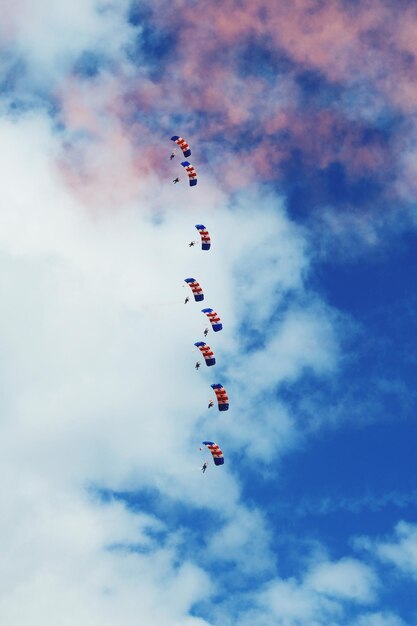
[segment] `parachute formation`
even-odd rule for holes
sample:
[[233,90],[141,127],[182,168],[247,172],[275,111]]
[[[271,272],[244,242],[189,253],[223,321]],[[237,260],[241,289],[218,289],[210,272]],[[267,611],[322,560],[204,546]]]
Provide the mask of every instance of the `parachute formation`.
[[[188,176],[189,182],[189,186],[193,187],[197,185],[197,174],[195,168],[188,160],[181,161],[181,165],[186,171]],[[184,158],[187,158],[191,156],[191,149],[189,145],[185,139],[177,135],[173,135],[170,140],[177,144],[182,151]],[[180,179],[177,175],[173,180],[174,185],[180,181]],[[171,153],[170,158],[171,162],[175,157],[175,151]]]
[[193,278],[185,278],[184,281],[189,284],[190,287],[193,293],[195,301],[198,302],[204,300],[204,296],[203,291],[199,283]]
[[[219,411],[223,412],[229,410],[229,400],[227,392],[222,384],[216,383],[210,385],[216,396]],[[211,347],[205,341],[198,341],[193,344],[200,352],[204,358],[206,366],[211,367],[215,365],[216,361],[214,353]],[[224,458],[223,453],[218,444],[208,440],[201,443],[211,452],[215,466],[224,465]],[[209,232],[204,224],[199,223],[194,225],[200,235],[202,252],[211,250],[211,237]],[[210,322],[213,331],[217,332],[223,329],[222,321],[214,309],[207,307],[200,311],[206,315]],[[190,277],[183,280],[191,289],[196,302],[204,301],[205,297],[202,288],[195,278]],[[187,173],[189,181],[189,186],[193,187],[197,185],[197,173],[195,167],[187,160],[183,160],[181,165]],[[191,156],[191,149],[186,140],[179,136],[173,135],[170,140],[175,142],[182,151],[185,159]],[[204,474],[209,464],[205,461],[201,469]],[[199,242],[193,241],[188,244],[191,248]],[[204,338],[208,335],[209,329],[205,327],[204,334]],[[208,406],[210,409],[214,404],[214,400],[210,400]],[[196,371],[200,368],[200,361],[195,364]],[[175,150],[170,157],[171,162],[175,157]],[[180,179],[178,176],[172,182],[179,183]],[[186,304],[189,300],[188,295],[185,300]]]

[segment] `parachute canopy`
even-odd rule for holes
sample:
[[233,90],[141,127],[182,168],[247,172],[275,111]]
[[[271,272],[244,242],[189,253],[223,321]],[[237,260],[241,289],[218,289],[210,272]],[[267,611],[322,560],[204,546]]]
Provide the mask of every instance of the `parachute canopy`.
[[216,395],[218,403],[218,407],[219,411],[227,411],[229,408],[229,401],[225,388],[220,384],[212,384],[211,386],[213,389]]
[[191,151],[190,147],[186,141],[182,138],[175,135],[171,137],[171,141],[175,142],[181,149],[183,153],[184,157],[188,157],[191,155]]
[[209,250],[211,246],[211,241],[209,233],[204,225],[200,224],[198,224],[194,227],[199,231],[201,238],[201,246],[202,250]]
[[210,308],[206,308],[201,310],[201,312],[205,313],[209,319],[211,323],[213,331],[216,332],[220,331],[223,327],[220,319],[216,312],[212,309]]
[[193,278],[187,278],[183,280],[190,285],[190,287],[194,295],[194,298],[196,302],[204,300],[204,296],[203,291],[199,283]]
[[186,169],[189,179],[189,185],[192,186],[196,186],[197,184],[197,174],[195,169],[194,166],[187,161],[184,161],[180,164]]
[[220,465],[224,464],[224,459],[222,451],[219,446],[215,443],[211,441],[203,441],[202,444],[206,446],[210,451],[212,455],[213,459],[215,465]]
[[211,349],[205,342],[199,341],[201,342],[196,342],[194,345],[199,348],[200,351],[204,357],[206,365],[208,366],[212,366],[216,363],[213,351]]

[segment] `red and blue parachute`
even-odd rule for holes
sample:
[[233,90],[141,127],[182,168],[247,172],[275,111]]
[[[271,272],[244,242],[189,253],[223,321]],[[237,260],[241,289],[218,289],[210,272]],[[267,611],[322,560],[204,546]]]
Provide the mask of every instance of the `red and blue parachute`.
[[206,309],[202,309],[202,312],[206,314],[210,321],[212,326],[213,331],[216,332],[220,331],[223,327],[220,319],[218,315],[213,309],[209,308],[204,308]]
[[196,302],[204,300],[204,296],[203,291],[199,283],[193,278],[187,278],[183,280],[190,285],[190,287],[194,295],[194,298]]
[[189,157],[191,155],[191,151],[190,147],[186,141],[182,138],[175,135],[171,137],[171,141],[175,142],[181,149],[185,158]]
[[211,366],[215,365],[216,361],[214,355],[214,353],[208,345],[204,342],[200,341],[201,342],[196,342],[194,345],[199,348],[200,351],[204,357],[207,366]]
[[229,408],[229,399],[225,389],[222,384],[213,384],[211,385],[216,395],[218,403],[218,411],[227,411]]
[[204,250],[209,250],[211,246],[211,240],[210,235],[205,226],[201,224],[198,224],[194,227],[199,231],[201,238],[201,249]]
[[180,164],[186,169],[189,179],[189,184],[191,187],[197,185],[197,174],[195,169],[193,165],[187,161],[184,161]]
[[212,455],[213,459],[215,465],[220,465],[224,464],[224,457],[222,451],[219,446],[215,443],[211,441],[203,441],[202,444],[206,446],[210,451]]

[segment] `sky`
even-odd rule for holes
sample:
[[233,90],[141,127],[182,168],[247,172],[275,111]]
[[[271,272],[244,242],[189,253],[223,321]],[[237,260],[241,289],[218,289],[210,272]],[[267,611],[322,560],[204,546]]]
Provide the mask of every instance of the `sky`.
[[[72,0],[3,0],[0,33],[0,460],[2,511],[0,518],[0,623],[9,626],[336,626],[417,626],[416,346],[417,200],[417,5],[411,0],[170,0]],[[210,323],[200,309],[211,306],[221,317],[224,329],[205,338],[215,354],[216,366],[206,367],[194,346]],[[199,184],[190,188],[173,135],[187,139]],[[225,385],[230,410],[208,409],[213,383]],[[223,450],[225,465],[216,466],[201,441],[215,441]],[[193,276],[203,287],[205,302],[196,304],[184,279]],[[202,252],[195,224],[204,224],[211,234],[212,249]]]

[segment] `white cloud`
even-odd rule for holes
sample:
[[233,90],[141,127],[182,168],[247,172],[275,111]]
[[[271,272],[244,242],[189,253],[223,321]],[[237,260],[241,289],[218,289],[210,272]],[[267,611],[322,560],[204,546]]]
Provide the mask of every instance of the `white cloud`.
[[372,602],[375,598],[376,577],[372,569],[355,559],[346,558],[336,562],[324,562],[315,566],[309,574],[306,580],[307,585],[317,592],[326,596],[343,599],[347,599],[361,603],[365,603]]
[[261,392],[266,388],[284,381],[295,380],[308,367],[318,374],[323,373],[335,367],[337,352],[337,342],[331,320],[331,312],[326,310],[324,306],[311,303],[302,309],[297,307],[291,308],[285,313],[283,321],[273,324],[271,331],[272,337],[265,347],[255,351],[243,371],[243,375],[248,375],[254,386]]
[[[352,611],[363,605],[375,602],[377,598],[378,580],[375,572],[366,564],[358,560],[347,557],[337,561],[323,560],[323,548],[316,547],[310,557],[310,563],[305,571],[300,573],[299,578],[286,578],[278,577],[270,581],[260,593],[256,594],[254,601],[258,608],[244,617],[238,624],[244,626],[253,622],[267,626],[274,624],[281,626],[301,626],[305,624],[320,626],[350,624]],[[376,620],[380,614],[366,614],[362,615],[364,620],[369,616]],[[361,625],[367,621],[360,621]]]
[[[229,464],[230,455],[241,444],[235,434],[245,431],[244,440],[255,439],[253,424],[236,419],[238,387],[231,389],[231,413],[225,417],[205,409],[210,396],[211,371],[194,372],[193,342],[200,338],[207,321],[193,302],[184,307],[183,277],[195,274],[207,293],[207,305],[214,305],[222,315],[225,327],[220,338],[211,333],[209,338],[221,364],[229,362],[240,352],[236,343],[242,314],[238,301],[243,292],[248,307],[264,297],[264,280],[249,294],[242,291],[239,269],[249,241],[269,240],[268,226],[285,233],[285,267],[278,268],[276,285],[277,294],[288,289],[301,289],[300,269],[306,265],[300,239],[295,232],[291,249],[291,228],[283,213],[276,213],[266,202],[264,215],[253,224],[250,204],[241,199],[230,213],[216,191],[219,208],[208,211],[210,202],[207,194],[196,200],[192,215],[187,210],[165,211],[157,224],[150,218],[154,197],[139,210],[133,205],[94,217],[68,191],[55,164],[61,148],[42,116],[32,115],[13,123],[3,119],[0,130],[4,172],[0,188],[0,291],[3,304],[0,313],[2,395],[1,459],[2,476],[14,477],[5,498],[13,515],[4,519],[3,536],[11,536],[9,559],[19,564],[16,555],[27,544],[27,561],[9,578],[9,598],[2,608],[8,624],[24,624],[30,611],[34,624],[44,621],[46,608],[39,599],[48,596],[47,588],[59,608],[73,603],[82,582],[85,591],[71,612],[71,620],[104,623],[120,600],[137,612],[137,597],[148,596],[150,613],[159,584],[168,589],[189,576],[196,581],[195,592],[178,593],[178,613],[182,618],[207,582],[205,575],[184,562],[178,571],[172,565],[175,555],[168,552],[162,564],[152,543],[152,566],[144,587],[139,582],[151,557],[145,554],[106,550],[107,543],[135,543],[136,516],[119,510],[114,521],[108,519],[108,509],[89,503],[82,494],[89,484],[112,489],[139,489],[147,486],[189,505],[207,507],[219,513],[219,533],[212,541],[213,555],[248,567],[250,559],[244,555],[254,550],[259,571],[270,568],[269,536],[262,515],[240,504],[239,486]],[[203,479],[199,469],[203,457],[198,450],[200,441],[208,436],[222,444],[226,455],[226,465],[219,470],[212,466]],[[275,424],[266,411],[256,445],[260,453],[269,446],[268,432],[294,431],[291,419],[283,407]],[[188,239],[195,237],[194,225],[208,216],[213,236],[213,255],[187,248]],[[76,576],[77,567],[96,572],[91,583]],[[96,611],[103,588],[110,587],[103,609]],[[158,578],[158,571],[168,571],[169,587]],[[305,326],[308,320],[295,316],[292,324]],[[121,591],[127,578],[135,580],[140,590],[131,582]],[[100,525],[108,529],[105,539],[100,535]],[[89,606],[85,594],[90,597],[90,615],[82,607]],[[259,265],[262,265],[262,253],[257,251]],[[152,187],[147,188],[149,197],[154,196]],[[240,238],[234,236],[238,222]]]
[[130,3],[126,0],[115,2],[104,2],[100,0],[75,0],[71,2],[44,0],[33,2],[29,0],[4,1],[3,6],[1,32],[3,36],[3,43],[12,42],[13,52],[22,58],[29,71],[26,79],[29,83],[45,86],[62,77],[81,53],[86,50],[109,57],[119,56],[123,46],[128,43],[131,31],[126,20]]
[[367,537],[363,537],[357,538],[355,542],[357,546],[365,549],[373,553],[380,559],[395,566],[401,572],[417,580],[417,525],[401,521],[396,526],[393,535],[390,539],[383,541],[374,540]]
[[[193,605],[214,589],[207,574],[181,556],[181,542],[174,528],[163,528],[168,538],[159,547],[149,531],[160,531],[160,521],[133,514],[114,503],[104,506],[85,499],[85,487],[91,484],[110,489],[139,490],[144,487],[188,505],[208,508],[218,514],[218,531],[206,540],[207,562],[219,561],[238,568],[241,576],[271,573],[275,565],[270,530],[262,512],[243,506],[231,457],[268,464],[300,438],[294,415],[274,395],[281,382],[297,379],[307,368],[319,376],[334,371],[339,357],[334,313],[305,288],[309,263],[303,236],[271,197],[239,196],[232,207],[207,175],[190,211],[187,187],[178,190],[179,204],[173,208],[173,189],[155,182],[154,174],[139,180],[140,206],[130,201],[112,210],[93,215],[66,186],[56,165],[61,147],[42,116],[28,116],[14,123],[1,122],[4,175],[0,191],[0,293],[4,304],[0,312],[1,369],[3,388],[1,472],[10,479],[9,514],[3,521],[3,536],[12,538],[6,558],[8,599],[0,608],[9,625],[44,622],[49,598],[80,624],[111,623],[118,610],[124,612],[125,624],[133,623],[140,603],[150,624],[163,622],[166,603],[175,604],[171,622],[202,623],[189,617]],[[258,598],[262,619],[280,624],[329,624],[344,617],[344,603],[370,603],[375,597],[376,579],[370,567],[348,558],[335,562],[321,562],[297,580],[275,579]],[[193,302],[184,307],[184,276],[194,275],[204,287],[208,304],[220,312],[225,327],[221,335],[208,335],[221,369],[194,372],[192,346],[207,322]],[[213,374],[226,373],[232,410],[226,416],[205,410]],[[226,466],[200,475],[199,441],[210,437],[222,444],[226,457]],[[196,236],[194,224],[207,219],[214,242],[209,256],[188,248],[187,242]],[[262,330],[260,345],[243,359],[242,326]],[[96,571],[92,579],[76,575],[79,568]],[[261,210],[254,222],[252,207],[255,199]],[[120,171],[131,156],[128,150],[119,163]],[[96,165],[100,170],[107,163],[106,157]],[[18,557],[25,547],[25,560]]]
[[264,518],[258,510],[250,510],[245,507],[241,507],[234,512],[233,518],[214,534],[208,545],[209,558],[215,560],[220,559],[231,562],[237,565],[237,573],[233,574],[235,576],[264,574],[274,569],[275,563],[270,551],[270,544],[271,534],[268,530]]
[[149,516],[129,512],[118,502],[101,503],[88,499],[78,491],[55,490],[48,484],[29,474],[24,476],[21,469],[12,488],[3,492],[5,513],[1,521],[1,535],[8,540],[3,543],[0,575],[1,587],[0,614],[2,623],[9,624],[34,625],[51,622],[63,624],[113,624],[119,620],[126,624],[137,624],[137,615],[142,615],[141,623],[150,624],[165,622],[179,624],[184,620],[193,604],[210,594],[211,586],[206,573],[183,558],[178,567],[179,551],[166,540],[153,538],[152,533],[162,533],[161,523]]
[[332,601],[299,584],[293,578],[285,581],[281,580],[271,584],[262,597],[263,602],[279,625],[286,626],[311,623],[317,625],[322,624],[322,618],[332,619],[331,617],[340,613],[339,607]]
[[398,616],[390,612],[376,612],[374,613],[368,613],[361,616],[354,622],[354,626],[407,626],[405,622]]
[[[338,356],[331,312],[303,290],[308,258],[301,234],[269,196],[256,198],[262,209],[254,222],[251,196],[238,198],[232,207],[207,176],[197,195],[190,196],[187,186],[178,190],[178,206],[173,200],[172,186],[159,183],[155,190],[155,175],[143,176],[138,187],[140,202],[126,201],[115,209],[94,213],[66,185],[59,167],[60,137],[51,132],[48,122],[39,114],[0,122],[0,157],[4,165],[0,188],[0,323],[2,406],[0,470],[8,483],[4,499],[9,514],[2,519],[2,536],[9,538],[1,584],[8,591],[0,610],[7,626],[37,625],[51,619],[57,623],[114,624],[117,614],[125,624],[135,623],[140,612],[142,624],[204,624],[191,616],[193,605],[215,589],[207,573],[181,555],[182,540],[175,527],[161,528],[158,520],[128,511],[116,503],[104,505],[86,498],[87,487],[133,491],[145,488],[184,506],[207,508],[217,517],[217,534],[208,536],[209,559],[237,566],[241,572],[271,573],[275,563],[268,524],[261,512],[242,504],[237,471],[230,460],[261,459],[267,463],[298,440],[297,424],[285,406],[273,399],[278,382],[297,378],[307,367],[320,374],[334,367]],[[207,305],[216,308],[224,321],[224,332],[208,336],[220,366],[214,371],[195,371],[193,345],[208,322],[194,301],[184,307],[184,277],[194,275],[204,287]],[[285,320],[272,323],[263,337],[264,347],[242,359],[241,326],[246,321],[260,329],[284,302]],[[208,437],[222,444],[226,465],[201,474],[200,441]],[[211,386],[227,373],[231,408],[227,415],[206,409]],[[213,237],[213,248],[207,256],[186,244],[197,235],[193,224],[207,221]],[[315,615],[318,594],[310,588],[303,597]],[[265,402],[252,414],[258,392],[265,394]],[[305,307],[285,305],[289,297],[305,302]],[[152,538],[154,532],[165,535],[161,546]],[[319,605],[334,606],[323,595]],[[264,368],[265,380],[258,380],[259,369]]]

